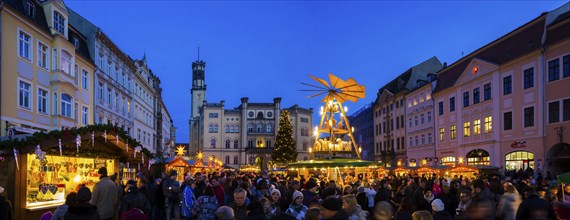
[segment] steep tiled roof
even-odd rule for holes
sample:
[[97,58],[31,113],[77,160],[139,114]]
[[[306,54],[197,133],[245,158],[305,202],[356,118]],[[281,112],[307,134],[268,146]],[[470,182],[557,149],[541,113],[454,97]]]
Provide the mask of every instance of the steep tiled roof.
[[413,71],[412,70],[414,69],[411,68],[406,71],[388,83],[378,90],[378,94],[377,98],[375,102],[376,103],[378,102],[381,95],[383,93],[387,90],[391,92],[392,94],[396,94],[404,90],[407,83],[410,78]]
[[76,54],[78,54],[81,56],[85,59],[93,63],[93,62],[90,56],[89,49],[87,45],[86,38],[74,28],[70,25],[69,28],[70,26],[68,33],[68,41],[72,43],[72,44],[75,42],[73,42],[75,38],[79,40],[79,47],[76,48]]
[[47,23],[45,14],[42,5],[37,3],[36,1],[29,1],[30,3],[34,4],[34,17],[31,17],[27,16],[26,10],[25,6],[27,6],[28,1],[19,0],[0,0],[6,6],[6,5],[14,9],[19,12],[22,16],[23,17],[25,17],[37,25],[48,33],[50,33],[49,27]]
[[541,39],[544,27],[545,12],[542,15],[538,17],[498,39],[482,47],[438,72],[438,82],[433,94],[453,86],[473,58],[483,59],[500,65],[535,50],[540,49]]

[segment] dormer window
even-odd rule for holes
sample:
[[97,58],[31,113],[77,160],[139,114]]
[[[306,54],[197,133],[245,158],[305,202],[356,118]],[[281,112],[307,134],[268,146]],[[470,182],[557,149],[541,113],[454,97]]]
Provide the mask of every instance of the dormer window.
[[57,31],[61,33],[61,34],[65,36],[65,20],[66,20],[64,16],[58,12],[56,11],[54,11],[53,24],[53,28]]
[[79,40],[76,36],[75,38],[74,36],[73,41],[75,48],[79,48]]
[[26,15],[30,18],[34,18],[35,16],[35,7],[33,2],[31,1],[27,1],[26,6],[25,4]]

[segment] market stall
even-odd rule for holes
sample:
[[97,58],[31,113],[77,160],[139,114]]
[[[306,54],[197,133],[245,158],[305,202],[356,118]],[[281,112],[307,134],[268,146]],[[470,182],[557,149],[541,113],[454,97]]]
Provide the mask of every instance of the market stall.
[[475,168],[477,167],[461,164],[457,165],[457,166],[446,169],[443,177],[452,178],[456,176],[458,177],[461,176],[471,178],[475,178],[479,173],[479,169]]
[[291,170],[296,172],[299,177],[304,176],[305,178],[312,177],[324,177],[330,180],[335,180],[339,182],[344,182],[345,176],[357,176],[360,174],[366,174],[370,173],[370,169],[375,166],[373,162],[369,161],[355,159],[337,158],[333,158],[332,160],[324,159],[294,162],[287,165],[287,170]]
[[410,170],[402,166],[398,166],[392,169],[391,170],[392,173],[397,176],[408,176],[408,175],[410,172]]
[[[0,156],[12,158],[1,163],[0,175],[8,178],[1,179],[0,185],[5,186],[9,199],[13,202],[15,219],[36,219],[45,211],[54,211],[56,207],[64,203],[66,194],[76,190],[83,185],[91,189],[99,179],[97,172],[100,167],[106,167],[110,175],[117,172],[120,178],[131,178],[130,173],[136,173],[154,160],[149,161],[150,153],[139,145],[137,141],[131,138],[120,128],[109,125],[92,125],[84,127],[52,131],[48,133],[35,133],[30,135],[6,137],[0,143]],[[124,166],[125,170],[119,168]]]
[[413,171],[419,176],[421,177],[426,176],[424,177],[430,178],[434,176],[435,175],[439,176],[440,174],[441,169],[438,167],[433,167],[424,165],[424,166],[419,167],[414,169]]

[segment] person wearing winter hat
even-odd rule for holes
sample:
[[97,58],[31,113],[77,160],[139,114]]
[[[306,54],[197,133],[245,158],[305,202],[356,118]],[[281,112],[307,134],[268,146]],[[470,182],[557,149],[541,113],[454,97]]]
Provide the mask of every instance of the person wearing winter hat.
[[271,214],[271,216],[275,216],[281,213],[281,209],[279,201],[281,200],[281,192],[277,189],[274,188],[269,191],[269,210]]
[[304,195],[299,191],[295,191],[293,194],[292,199],[292,203],[286,211],[286,214],[293,216],[295,219],[300,220],[304,219],[306,214],[308,210],[308,207],[303,204],[304,199],[303,201]]
[[92,197],[90,203],[96,206],[99,213],[101,219],[112,219],[117,207],[117,198],[118,190],[117,186],[108,176],[108,172],[106,167],[101,167],[98,169],[98,173],[100,176],[100,181],[96,183],[93,188],[93,192]]
[[328,198],[323,201],[321,212],[322,219],[327,220],[344,220],[349,218],[349,216],[346,212],[346,211],[342,209],[342,200],[337,198]]
[[73,205],[69,206],[68,210],[63,219],[89,219],[98,220],[100,219],[100,215],[97,209],[97,207],[88,202],[92,199],[92,194],[89,188],[85,187],[82,187],[78,190],[76,200],[77,198],[77,203]]
[[434,199],[431,204],[433,212],[433,219],[436,220],[451,220],[453,219],[450,214],[446,211],[445,210],[445,206],[443,202],[439,199]]

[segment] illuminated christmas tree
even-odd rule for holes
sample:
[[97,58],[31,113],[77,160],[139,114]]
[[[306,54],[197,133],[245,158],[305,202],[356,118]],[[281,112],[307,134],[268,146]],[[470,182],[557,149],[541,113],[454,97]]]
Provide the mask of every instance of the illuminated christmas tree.
[[298,153],[296,150],[296,142],[293,138],[292,129],[291,123],[289,118],[289,114],[287,110],[283,110],[279,122],[279,126],[277,135],[275,143],[275,148],[271,155],[271,160],[275,163],[284,163],[293,162],[297,160]]

